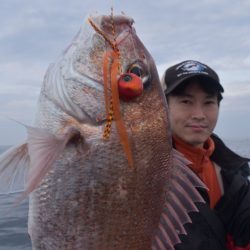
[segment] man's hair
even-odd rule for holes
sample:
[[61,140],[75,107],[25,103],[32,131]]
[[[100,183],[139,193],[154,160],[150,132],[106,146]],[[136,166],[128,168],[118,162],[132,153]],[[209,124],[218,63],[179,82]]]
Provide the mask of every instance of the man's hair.
[[187,87],[191,82],[196,81],[204,92],[212,96],[217,96],[218,106],[223,98],[221,91],[220,92],[216,85],[210,83],[212,82],[204,78],[198,77],[193,77],[184,81],[167,95],[166,96],[167,99],[170,96],[181,96],[184,92]]

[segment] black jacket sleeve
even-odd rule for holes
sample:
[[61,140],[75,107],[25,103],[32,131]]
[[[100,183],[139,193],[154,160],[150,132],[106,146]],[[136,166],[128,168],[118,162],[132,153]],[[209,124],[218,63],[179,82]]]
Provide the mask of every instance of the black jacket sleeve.
[[224,194],[216,206],[215,209],[218,215],[222,221],[225,227],[228,234],[233,241],[233,245],[237,247],[242,247],[243,249],[247,246],[250,247],[250,184],[249,179],[250,171],[248,163],[250,159],[241,156],[234,152],[224,144],[224,143],[217,135],[213,134],[212,137],[215,143],[215,150],[211,158],[215,162],[221,167],[221,174],[223,181],[224,190]]
[[225,169],[221,171],[225,189],[225,194],[219,202],[216,207],[217,212],[219,216],[223,222],[226,228],[226,230],[233,240],[235,245],[239,247],[244,247],[250,243],[250,184],[249,180],[246,176],[250,168],[247,163],[240,168],[236,171],[235,169],[231,170]]

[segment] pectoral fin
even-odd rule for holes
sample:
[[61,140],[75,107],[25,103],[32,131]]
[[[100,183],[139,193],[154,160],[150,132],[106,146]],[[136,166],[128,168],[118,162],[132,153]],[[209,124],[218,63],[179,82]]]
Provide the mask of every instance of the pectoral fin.
[[0,193],[3,194],[19,192],[23,191],[25,187],[25,182],[27,177],[28,169],[29,171],[30,159],[28,154],[28,150],[27,143],[25,143],[18,146],[13,147],[8,150],[1,155],[0,156]]
[[27,181],[25,191],[22,196],[26,196],[30,193],[40,184],[42,180],[45,176],[51,169],[54,163],[58,158],[64,149],[67,143],[70,139],[76,133],[76,129],[72,128],[67,129],[65,133],[61,135],[55,135],[51,133],[44,129],[31,127],[30,126],[26,126],[28,134],[28,150],[30,157],[30,169],[27,177]]
[[55,135],[44,129],[31,127],[26,125],[27,131],[27,143],[22,144],[11,148],[5,152],[0,157],[0,194],[5,194],[19,192],[23,192],[21,196],[19,197],[18,202],[22,200],[37,187],[45,176],[51,169],[54,163],[64,149],[68,141],[77,133],[80,133],[74,128],[70,127],[61,135]]

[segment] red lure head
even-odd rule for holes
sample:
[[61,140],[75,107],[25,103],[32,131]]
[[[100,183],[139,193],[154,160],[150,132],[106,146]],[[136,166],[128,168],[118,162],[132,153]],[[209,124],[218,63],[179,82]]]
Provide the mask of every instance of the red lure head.
[[143,91],[143,86],[142,79],[138,76],[136,74],[130,73],[126,73],[121,75],[118,81],[118,86],[119,96],[122,100],[127,101],[131,100],[141,95]]

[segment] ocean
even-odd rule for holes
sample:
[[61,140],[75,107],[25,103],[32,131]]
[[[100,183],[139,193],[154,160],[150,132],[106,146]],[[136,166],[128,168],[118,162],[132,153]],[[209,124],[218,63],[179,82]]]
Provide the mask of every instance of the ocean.
[[[0,250],[32,250],[31,244],[27,230],[28,205],[28,199],[27,199],[17,206],[14,205],[15,201],[20,194],[11,194],[7,195],[0,195]],[[1,153],[8,149],[10,146],[0,146],[0,153]]]
[[[1,211],[5,211],[2,214],[0,211],[0,250],[30,250],[32,249],[29,237],[27,231],[28,202],[28,199],[26,200],[16,207],[13,206],[13,202],[17,198],[18,194],[13,194],[9,195],[0,195],[0,205]],[[225,143],[232,149],[236,152],[243,156],[250,158],[250,139],[245,139],[239,140],[233,139],[235,140],[225,140]],[[6,146],[0,146],[0,153],[4,151],[9,147]]]

